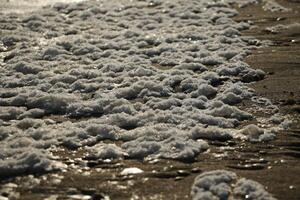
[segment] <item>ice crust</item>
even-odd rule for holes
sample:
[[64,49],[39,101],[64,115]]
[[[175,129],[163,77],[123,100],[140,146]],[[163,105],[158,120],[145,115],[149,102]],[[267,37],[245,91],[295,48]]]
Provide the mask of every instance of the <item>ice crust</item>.
[[191,194],[193,200],[210,200],[214,199],[219,200],[233,199],[270,200],[274,200],[275,198],[265,190],[263,186],[259,183],[252,180],[247,179],[243,178],[239,178],[234,172],[222,170],[211,171],[205,172],[197,176],[192,187]]
[[[236,137],[232,132],[242,121],[252,119],[252,115],[238,108],[237,104],[256,95],[247,87],[247,83],[264,79],[264,71],[251,69],[243,60],[255,46],[255,39],[242,37],[240,32],[250,27],[249,23],[232,21],[232,17],[238,13],[229,4],[223,1],[192,0],[187,3],[181,0],[165,1],[123,1],[112,0],[102,3],[95,1],[72,4],[57,4],[42,9],[27,16],[19,16],[22,24],[12,20],[14,14],[1,14],[1,41],[10,51],[6,52],[0,67],[0,164],[1,172],[13,175],[24,173],[37,173],[52,170],[54,161],[49,155],[50,148],[61,147],[75,150],[81,147],[88,147],[90,159],[121,159],[125,156],[133,159],[158,158],[185,160],[193,160],[200,153],[210,148],[205,140],[228,140]],[[250,140],[266,141],[269,136],[262,134],[260,130],[250,128],[255,132],[248,134],[247,128],[241,132]],[[102,140],[121,141],[121,146],[101,144]],[[18,151],[24,154],[15,156]]]

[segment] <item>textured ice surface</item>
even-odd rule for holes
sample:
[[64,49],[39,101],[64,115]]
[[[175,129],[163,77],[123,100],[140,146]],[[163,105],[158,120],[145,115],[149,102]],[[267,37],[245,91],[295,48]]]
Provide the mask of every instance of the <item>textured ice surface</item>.
[[218,200],[235,199],[248,199],[255,200],[253,199],[266,200],[271,200],[276,199],[266,191],[262,185],[254,181],[243,178],[239,179],[235,173],[233,172],[222,170],[211,171],[205,172],[197,176],[192,187],[191,194],[193,200],[210,200],[214,199]]
[[[184,160],[193,160],[200,153],[208,149],[207,140],[229,140],[233,138],[235,129],[243,121],[255,117],[235,105],[256,95],[253,91],[247,87],[247,83],[264,79],[265,73],[260,70],[251,69],[243,60],[255,46],[255,39],[242,37],[240,32],[250,27],[249,23],[233,21],[232,17],[238,13],[225,1],[190,0],[188,4],[184,0],[164,1],[121,1],[113,0],[84,2],[76,4],[56,4],[25,15],[9,14],[0,14],[1,42],[5,50],[1,50],[0,79],[0,166],[7,175],[16,175],[22,173],[33,173],[52,170],[52,158],[48,156],[50,148],[61,147],[75,150],[81,147],[88,147],[89,159],[114,159],[126,157],[138,159],[151,158],[160,158]],[[251,141],[267,141],[270,137],[258,129],[249,127],[242,130],[242,134]],[[102,140],[118,141],[119,146],[112,144],[102,144]]]

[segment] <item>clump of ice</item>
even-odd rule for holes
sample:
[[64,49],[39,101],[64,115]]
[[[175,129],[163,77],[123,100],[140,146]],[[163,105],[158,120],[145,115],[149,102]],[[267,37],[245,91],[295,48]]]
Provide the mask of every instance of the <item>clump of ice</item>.
[[208,199],[254,199],[260,199],[271,200],[275,199],[272,195],[267,192],[262,185],[254,181],[242,178],[240,180],[237,175],[233,172],[222,170],[216,170],[214,171],[209,171],[204,173],[197,176],[192,187],[191,194],[193,200]]

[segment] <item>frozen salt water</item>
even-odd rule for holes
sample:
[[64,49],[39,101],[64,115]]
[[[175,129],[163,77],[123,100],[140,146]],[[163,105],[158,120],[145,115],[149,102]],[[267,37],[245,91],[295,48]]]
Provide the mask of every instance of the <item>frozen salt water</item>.
[[[251,69],[243,60],[256,45],[253,39],[241,36],[241,31],[248,29],[250,24],[231,20],[238,12],[225,1],[192,0],[186,4],[182,0],[160,1],[149,8],[153,1],[113,1],[85,1],[78,4],[55,4],[24,15],[20,14],[16,22],[14,15],[0,11],[1,23],[1,44],[7,51],[1,53],[0,84],[0,168],[10,176],[20,175],[24,172],[35,173],[46,172],[60,168],[51,156],[51,150],[59,147],[75,150],[86,147],[91,159],[152,159],[159,158],[191,161],[209,148],[207,140],[226,140],[235,139],[240,132],[251,141],[263,142],[275,138],[269,132],[255,128],[250,132],[245,129],[236,129],[242,122],[256,117],[235,106],[244,100],[253,98],[256,92],[248,88],[248,83],[261,80],[265,75],[264,71]],[[102,140],[108,140],[111,144],[103,145]],[[112,144],[117,140],[119,145]]]

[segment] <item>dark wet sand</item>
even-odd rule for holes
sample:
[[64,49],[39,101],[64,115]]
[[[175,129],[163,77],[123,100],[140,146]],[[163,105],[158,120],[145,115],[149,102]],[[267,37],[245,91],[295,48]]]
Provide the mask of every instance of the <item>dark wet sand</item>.
[[[269,98],[280,107],[281,112],[292,115],[298,122],[294,123],[289,131],[280,132],[276,141],[266,144],[244,144],[240,145],[223,143],[215,143],[210,146],[226,146],[231,145],[240,149],[228,150],[227,158],[217,158],[207,154],[200,155],[197,161],[191,164],[171,161],[162,161],[156,164],[147,164],[143,162],[126,160],[116,164],[91,163],[91,175],[85,176],[80,173],[76,174],[72,173],[64,174],[65,176],[61,183],[54,187],[50,187],[46,182],[35,188],[18,188],[21,193],[22,199],[42,199],[51,195],[63,195],[72,194],[70,188],[77,188],[78,193],[94,195],[95,199],[101,199],[101,194],[107,194],[112,199],[129,199],[135,195],[140,199],[184,199],[190,199],[189,195],[191,186],[195,177],[202,171],[218,169],[224,169],[234,171],[240,176],[255,180],[266,186],[267,190],[279,199],[300,199],[300,130],[299,117],[300,95],[300,33],[293,33],[275,34],[265,31],[266,27],[273,26],[277,24],[286,24],[300,22],[300,3],[289,1],[279,1],[282,5],[292,8],[293,12],[281,13],[274,13],[263,11],[260,5],[240,9],[240,15],[235,18],[237,21],[252,20],[257,27],[242,34],[252,36],[262,40],[271,40],[275,44],[268,47],[255,50],[252,55],[247,58],[247,62],[254,68],[262,69],[268,73],[266,79],[252,85],[259,95]],[[145,174],[126,178],[117,176],[123,168],[133,166],[138,167],[144,170]],[[236,169],[239,164],[250,163],[255,163],[259,169]],[[59,156],[65,154],[68,158],[71,154],[59,152]],[[104,172],[97,172],[95,168],[103,168]],[[212,148],[211,152],[220,153],[216,148]],[[26,181],[20,178],[19,182]],[[282,18],[278,22],[277,18]],[[153,174],[153,170],[158,171]],[[123,185],[127,187],[118,187]]]

